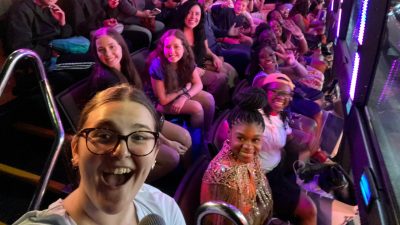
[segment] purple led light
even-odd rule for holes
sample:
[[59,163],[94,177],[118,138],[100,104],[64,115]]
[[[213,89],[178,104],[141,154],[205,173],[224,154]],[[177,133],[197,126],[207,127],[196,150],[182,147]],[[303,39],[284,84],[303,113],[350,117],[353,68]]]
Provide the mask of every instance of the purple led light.
[[340,28],[341,24],[342,10],[341,6],[343,2],[343,0],[340,0],[339,13],[337,27],[336,37],[339,37]]
[[354,100],[355,89],[357,81],[359,69],[360,58],[359,53],[355,53],[355,56],[353,68],[351,82],[349,93],[350,98],[353,100]]
[[391,97],[391,91],[394,85],[394,83],[397,79],[399,75],[400,67],[400,60],[397,59],[392,62],[392,65],[385,83],[383,88],[381,92],[378,100],[377,105],[379,105],[384,101],[385,101],[387,97]]
[[333,12],[334,8],[334,6],[335,0],[332,0],[331,3],[330,11]]
[[359,45],[361,45],[363,44],[365,29],[365,25],[367,17],[367,14],[366,16],[369,0],[364,0],[362,5],[362,9],[360,25],[359,30],[358,41]]

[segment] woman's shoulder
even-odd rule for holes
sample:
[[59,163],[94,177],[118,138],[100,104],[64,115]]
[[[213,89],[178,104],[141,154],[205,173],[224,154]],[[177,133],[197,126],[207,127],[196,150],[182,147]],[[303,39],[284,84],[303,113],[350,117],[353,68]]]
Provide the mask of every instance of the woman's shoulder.
[[149,72],[151,76],[155,76],[153,75],[160,73],[162,69],[161,65],[161,61],[159,57],[156,57],[152,58],[149,64]]
[[229,150],[227,151],[226,149],[222,149],[218,154],[210,163],[207,169],[204,177],[203,180],[208,183],[222,183],[227,180],[233,176],[237,176],[242,169],[246,169],[246,165],[236,163],[235,161],[230,154],[231,154]]
[[185,224],[183,216],[177,204],[173,198],[162,192],[158,189],[152,186],[147,184],[143,184],[143,185],[136,196],[134,202],[136,207],[137,213],[139,220],[140,220],[145,216],[149,214],[157,214],[164,218],[166,224],[174,224],[181,225]]
[[12,225],[40,225],[76,225],[76,224],[68,215],[63,205],[63,200],[59,199],[48,207],[48,209],[41,211],[35,210],[37,211],[32,211],[28,212],[25,214]]

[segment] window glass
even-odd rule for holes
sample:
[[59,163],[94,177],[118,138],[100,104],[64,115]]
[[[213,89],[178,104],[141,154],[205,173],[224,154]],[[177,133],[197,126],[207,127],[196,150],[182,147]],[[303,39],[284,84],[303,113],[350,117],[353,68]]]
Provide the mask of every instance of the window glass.
[[388,171],[398,204],[400,201],[400,175],[400,4],[398,0],[392,0],[390,8],[387,15],[387,21],[380,50],[378,63],[370,95],[367,106],[368,113],[370,114],[372,126],[376,135],[381,152],[384,159],[385,166]]

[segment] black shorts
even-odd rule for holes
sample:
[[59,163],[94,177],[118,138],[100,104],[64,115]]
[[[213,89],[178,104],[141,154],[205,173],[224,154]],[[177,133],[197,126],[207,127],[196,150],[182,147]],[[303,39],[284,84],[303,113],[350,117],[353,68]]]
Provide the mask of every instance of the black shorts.
[[268,173],[267,172],[267,177],[272,191],[273,203],[273,212],[274,216],[282,220],[293,220],[294,216],[294,212],[299,202],[300,195],[301,191],[300,187],[296,184],[296,177],[291,167],[292,163],[291,157],[288,153],[285,158],[284,156],[278,166]]

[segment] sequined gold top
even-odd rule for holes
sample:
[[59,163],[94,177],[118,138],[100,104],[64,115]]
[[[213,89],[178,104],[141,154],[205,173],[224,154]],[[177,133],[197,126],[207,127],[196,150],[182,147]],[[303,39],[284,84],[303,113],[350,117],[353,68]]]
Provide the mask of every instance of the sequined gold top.
[[[230,149],[229,145],[225,142],[223,147],[216,157],[211,161],[203,177],[201,191],[201,203],[212,200],[222,200],[235,206],[245,215],[250,225],[260,225],[265,223],[272,216],[272,198],[270,188],[267,179],[261,170],[258,157],[251,163],[244,163],[237,160]],[[223,224],[232,224],[220,217],[213,217],[206,220],[206,224],[220,225]]]

